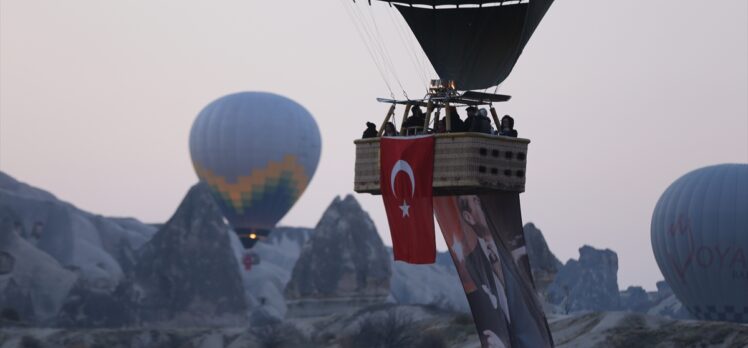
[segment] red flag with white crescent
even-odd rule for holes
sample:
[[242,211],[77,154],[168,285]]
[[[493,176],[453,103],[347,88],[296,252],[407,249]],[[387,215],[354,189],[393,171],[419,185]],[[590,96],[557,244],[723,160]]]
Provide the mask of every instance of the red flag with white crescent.
[[433,175],[434,147],[435,140],[433,136],[421,137],[383,137],[380,141],[380,187],[388,219],[393,246],[394,259],[416,264],[427,264],[435,262],[436,252],[433,213],[432,188]]

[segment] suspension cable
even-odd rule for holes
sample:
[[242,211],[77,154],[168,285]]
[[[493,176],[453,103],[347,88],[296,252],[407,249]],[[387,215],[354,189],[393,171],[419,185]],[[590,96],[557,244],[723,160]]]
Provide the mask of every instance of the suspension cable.
[[353,23],[355,28],[369,55],[385,85],[389,92],[391,97],[394,99],[394,94],[385,72],[384,69],[374,53],[371,43],[369,42],[368,33],[365,33],[365,28],[361,28],[362,24],[356,20],[354,11],[349,7],[350,5],[349,0],[341,0],[345,11],[349,18]]
[[420,58],[420,56],[414,47],[412,41],[407,39],[407,35],[404,31],[403,27],[400,21],[398,21],[392,13],[394,11],[387,11],[389,18],[397,32],[401,43],[402,43],[405,48],[416,71],[423,84],[425,89],[428,89],[428,80],[427,71],[424,66]]
[[[364,12],[367,12],[371,21],[374,30],[372,31],[375,43],[379,46],[380,52],[386,67],[388,67],[390,73],[397,83],[406,97],[407,95],[395,68],[395,64],[393,64],[389,51],[382,38],[381,32],[379,30],[376,19],[371,10]],[[357,7],[357,10],[361,11],[360,8]]]

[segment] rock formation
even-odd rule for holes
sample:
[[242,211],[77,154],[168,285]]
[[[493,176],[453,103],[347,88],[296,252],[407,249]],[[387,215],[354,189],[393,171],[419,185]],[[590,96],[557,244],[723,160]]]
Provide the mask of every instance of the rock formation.
[[526,246],[532,274],[536,288],[540,293],[544,293],[546,289],[553,281],[557,272],[563,265],[550,250],[542,233],[533,223],[529,223],[524,226],[524,231]]
[[324,213],[309,240],[305,245],[293,270],[291,279],[285,290],[285,296],[289,306],[290,316],[314,316],[355,309],[364,306],[385,301],[390,291],[391,262],[390,257],[380,238],[370,217],[362,209],[353,196],[349,195],[342,199],[337,196]]
[[244,322],[248,308],[238,261],[232,249],[229,235],[230,231],[224,220],[207,187],[201,183],[192,187],[173,216],[139,252],[133,274],[130,297],[138,309],[140,322],[166,322],[208,325],[225,324],[237,325]]
[[592,311],[620,310],[620,295],[617,281],[618,261],[617,254],[609,249],[601,250],[588,246],[584,246],[579,249],[580,257],[578,261],[571,259],[558,271],[553,282],[548,286],[547,299],[550,303],[561,307],[562,312],[568,313],[587,310]]
[[124,276],[123,265],[129,265],[127,261],[131,251],[140,247],[155,233],[155,229],[132,219],[115,219],[94,215],[81,210],[66,202],[57,199],[54,195],[20,182],[5,174],[0,172],[0,206],[15,214],[18,235],[32,246],[52,257],[62,266],[75,271],[82,281],[101,290],[113,291]]
[[13,310],[20,318],[25,323],[38,325],[47,324],[57,313],[61,307],[65,298],[77,279],[76,274],[62,267],[55,259],[36,248],[24,239],[20,237],[19,233],[23,227],[19,216],[7,206],[0,206],[0,253],[4,254],[6,270],[0,276],[0,310]]
[[620,301],[621,309],[627,311],[645,313],[653,304],[648,293],[640,286],[630,286],[625,290],[620,292]]

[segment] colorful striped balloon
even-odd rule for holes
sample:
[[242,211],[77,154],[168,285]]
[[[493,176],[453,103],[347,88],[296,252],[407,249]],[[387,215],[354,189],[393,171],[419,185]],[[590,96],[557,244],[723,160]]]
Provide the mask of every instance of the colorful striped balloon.
[[258,238],[264,237],[289,210],[305,190],[316,170],[319,160],[321,148],[320,133],[313,116],[299,104],[285,97],[270,93],[258,92],[243,92],[225,96],[213,101],[200,112],[192,127],[190,137],[190,149],[193,165],[200,180],[208,184],[226,218],[234,228],[246,248],[252,247]]

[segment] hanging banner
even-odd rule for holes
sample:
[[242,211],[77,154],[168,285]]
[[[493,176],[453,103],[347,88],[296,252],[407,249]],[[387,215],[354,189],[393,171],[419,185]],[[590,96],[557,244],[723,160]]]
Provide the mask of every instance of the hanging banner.
[[525,248],[518,193],[500,193],[502,194],[470,195],[434,198],[435,214],[464,288],[481,342],[483,347],[553,347],[553,342],[541,304],[536,296]]

